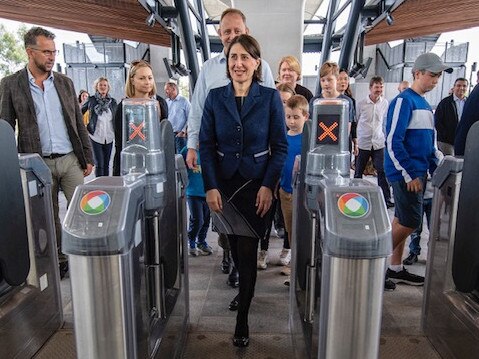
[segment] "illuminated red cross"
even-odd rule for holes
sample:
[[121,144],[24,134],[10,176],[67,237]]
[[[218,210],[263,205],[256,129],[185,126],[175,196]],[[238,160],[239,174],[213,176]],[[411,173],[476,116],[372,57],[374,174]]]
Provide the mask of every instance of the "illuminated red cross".
[[130,123],[130,128],[134,131],[130,134],[129,139],[130,140],[131,140],[137,136],[137,135],[144,141],[146,138],[144,134],[143,135],[142,130],[144,126],[144,121],[137,126],[136,127],[134,123]]
[[321,141],[325,139],[328,135],[333,141],[337,141],[337,137],[332,131],[339,125],[337,124],[339,123],[335,122],[329,127],[322,122],[320,122],[319,125],[324,131],[319,137],[320,142]]

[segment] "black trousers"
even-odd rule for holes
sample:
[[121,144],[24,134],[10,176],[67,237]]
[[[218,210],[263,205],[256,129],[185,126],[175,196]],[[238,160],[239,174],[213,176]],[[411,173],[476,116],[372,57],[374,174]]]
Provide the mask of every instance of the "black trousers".
[[248,323],[248,314],[252,299],[254,296],[255,285],[257,277],[257,253],[259,240],[256,238],[231,235],[227,235],[230,243],[232,257],[239,274],[239,290],[237,320],[235,332],[235,336],[249,336]]
[[390,188],[385,176],[384,167],[384,148],[375,150],[373,149],[369,150],[365,150],[359,149],[359,153],[356,158],[354,178],[362,178],[365,169],[368,161],[371,156],[374,168],[376,169],[378,178],[378,184],[382,190],[385,200],[388,201],[391,199],[391,195]]

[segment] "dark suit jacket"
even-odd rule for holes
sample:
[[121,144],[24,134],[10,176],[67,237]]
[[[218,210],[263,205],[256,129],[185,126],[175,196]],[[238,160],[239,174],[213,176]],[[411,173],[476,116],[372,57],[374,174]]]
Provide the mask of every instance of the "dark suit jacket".
[[[463,156],[465,152],[465,148],[467,136],[468,133],[473,124],[479,121],[479,85],[476,85],[473,90],[470,94],[465,103],[462,115],[461,120],[458,125],[456,131],[456,135],[454,144],[455,146],[455,156]],[[478,139],[473,139],[476,141]]]
[[287,154],[287,146],[284,109],[279,94],[277,90],[261,86],[257,82],[253,82],[239,114],[232,84],[222,87],[210,90],[205,103],[199,138],[199,148],[202,164],[202,172],[206,191],[211,189],[218,188],[218,178],[229,179],[238,171],[240,175],[247,179],[262,179],[262,185],[274,189],[279,179]]
[[458,119],[456,107],[456,103],[454,101],[453,95],[450,95],[441,100],[438,105],[435,112],[435,126],[437,133],[437,141],[446,143],[452,145],[454,145],[456,130],[458,123]]
[[[18,122],[18,153],[37,153],[42,154],[39,132],[35,108],[29,85],[27,69],[25,68],[12,75],[4,77],[0,83],[0,117],[10,123],[13,128],[15,128],[15,123]],[[58,93],[62,107],[63,114],[69,136],[74,152],[77,157],[82,168],[86,169],[88,163],[93,165],[93,158],[90,142],[87,131],[84,125],[73,83],[69,78],[59,73],[54,72],[54,85]]]

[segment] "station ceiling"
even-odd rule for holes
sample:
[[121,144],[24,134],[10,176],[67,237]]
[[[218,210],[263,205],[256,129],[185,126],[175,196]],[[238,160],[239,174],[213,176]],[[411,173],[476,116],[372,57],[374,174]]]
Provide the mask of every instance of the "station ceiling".
[[393,6],[391,13],[393,17],[393,21],[390,26],[386,20],[386,13],[379,17],[373,24],[373,26],[366,34],[365,41],[365,45],[373,45],[391,41],[418,37],[428,35],[470,28],[479,26],[479,8],[477,0],[397,0]]
[[0,17],[7,19],[61,29],[134,41],[170,47],[170,34],[157,22],[153,27],[149,27],[145,21],[148,14],[138,0],[63,0],[59,1],[43,0],[0,0]]
[[[143,0],[65,0],[53,2],[49,0],[0,0],[0,17],[7,19],[91,34],[123,39],[170,47],[170,34],[157,22],[153,27],[149,27],[145,21],[148,14],[142,5]],[[410,38],[479,26],[479,7],[476,0],[396,0],[390,10],[394,20],[391,26],[386,23],[386,13],[378,17],[367,32],[365,39],[365,45],[371,45],[396,40]],[[217,19],[224,9],[233,5],[233,0],[204,0],[205,10],[212,19]],[[310,20],[324,0],[305,0],[305,19]],[[162,3],[173,3],[173,0],[163,0]],[[378,0],[368,0],[367,3],[374,3]]]

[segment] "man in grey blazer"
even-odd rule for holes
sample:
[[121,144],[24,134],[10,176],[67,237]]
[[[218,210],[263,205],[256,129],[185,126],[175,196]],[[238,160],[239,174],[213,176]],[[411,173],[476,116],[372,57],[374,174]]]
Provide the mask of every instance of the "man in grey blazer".
[[[0,83],[0,118],[4,119],[11,124],[14,129],[17,124],[18,132],[17,144],[19,153],[39,153],[52,172],[53,184],[52,192],[58,249],[61,250],[61,224],[59,218],[58,193],[61,186],[69,204],[76,186],[83,183],[83,178],[91,173],[93,166],[93,160],[90,142],[82,117],[73,83],[69,78],[59,73],[52,71],[57,53],[54,41],[55,35],[49,31],[40,27],[34,27],[27,32],[24,37],[25,47],[28,57],[28,63],[25,68],[12,75],[5,77]],[[59,253],[60,262],[64,262],[64,257]]]

